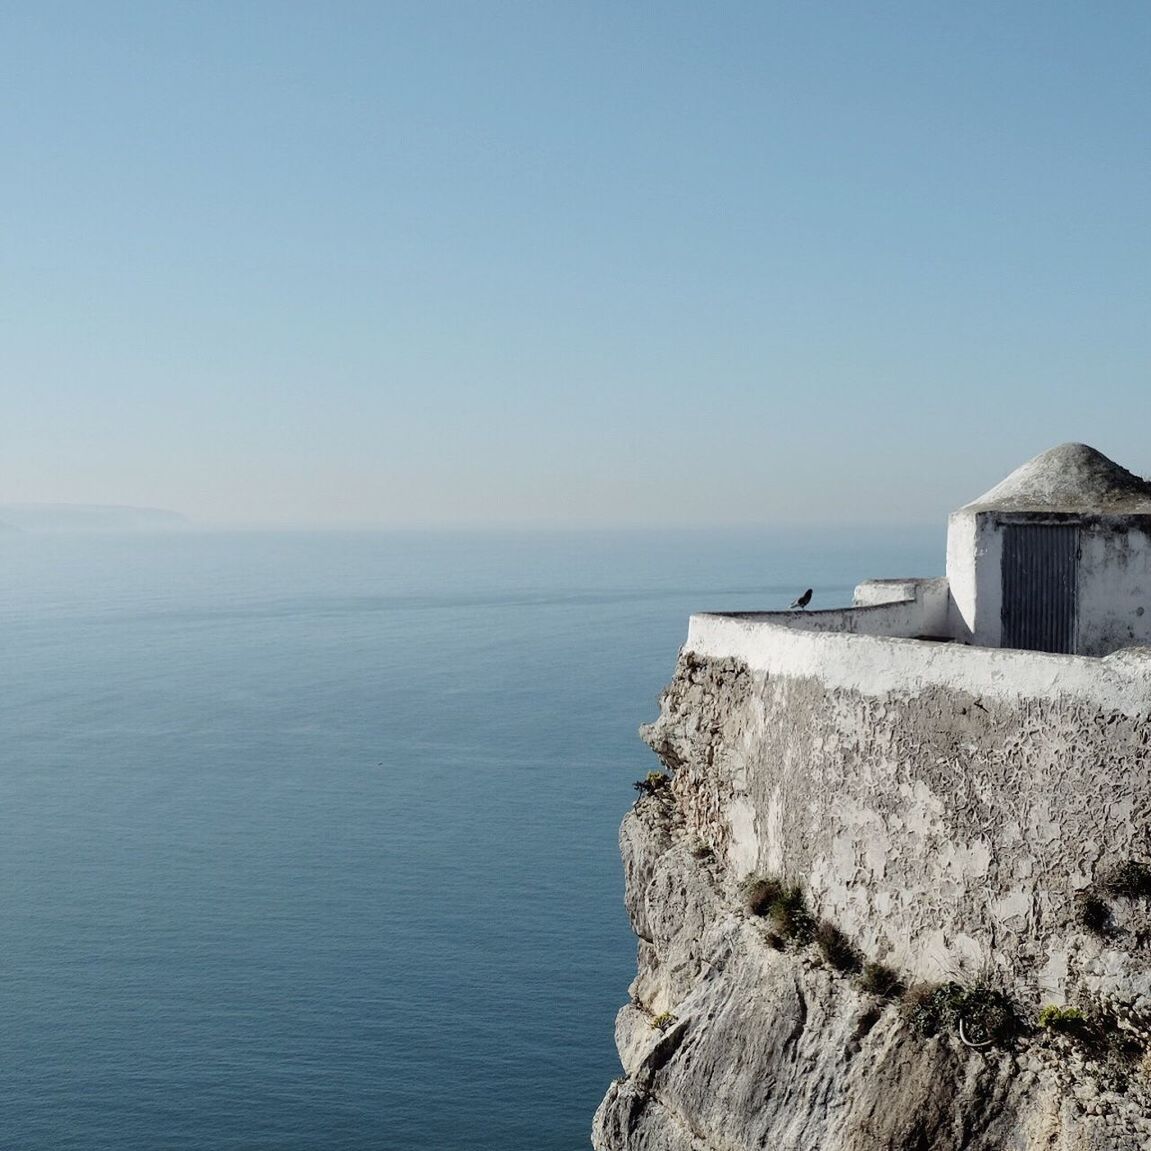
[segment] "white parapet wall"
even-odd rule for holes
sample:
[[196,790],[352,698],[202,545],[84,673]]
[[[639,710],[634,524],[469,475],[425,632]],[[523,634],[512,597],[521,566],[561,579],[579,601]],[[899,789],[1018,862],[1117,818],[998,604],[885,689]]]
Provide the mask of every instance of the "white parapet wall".
[[854,634],[887,637],[948,639],[948,591],[946,578],[931,579],[875,580],[864,582],[855,589],[853,606],[839,609],[728,613],[707,617],[737,620],[749,625],[769,625],[807,632]]
[[929,582],[916,579],[872,579],[859,584],[855,589],[853,597],[853,607],[864,607],[912,600],[916,600],[920,583]]
[[931,685],[1009,701],[1066,696],[1138,716],[1151,710],[1151,647],[1130,647],[1103,658],[1059,655],[903,638],[899,629],[908,621],[907,605],[901,604],[810,614],[800,620],[789,614],[697,614],[690,619],[685,650],[707,658],[739,660],[753,670],[775,675],[817,678],[829,687],[849,689],[869,695],[913,692]]
[[[907,631],[898,633],[906,638],[946,638],[952,635],[950,623],[950,592],[947,578],[942,577],[929,579],[879,579],[866,581],[856,586],[853,597],[853,609],[887,605],[904,604],[907,611]],[[876,634],[865,627],[855,629],[867,634]]]

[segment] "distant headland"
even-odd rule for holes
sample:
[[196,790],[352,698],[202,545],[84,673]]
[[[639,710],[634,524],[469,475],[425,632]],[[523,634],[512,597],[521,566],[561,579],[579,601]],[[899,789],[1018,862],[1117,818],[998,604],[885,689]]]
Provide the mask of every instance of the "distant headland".
[[181,513],[166,509],[108,505],[57,503],[14,503],[0,505],[0,532],[71,534],[178,531],[188,528],[190,523]]

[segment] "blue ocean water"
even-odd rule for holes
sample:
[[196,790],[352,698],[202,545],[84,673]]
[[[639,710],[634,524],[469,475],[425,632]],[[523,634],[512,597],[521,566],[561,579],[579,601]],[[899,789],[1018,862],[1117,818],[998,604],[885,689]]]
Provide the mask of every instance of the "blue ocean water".
[[654,714],[692,610],[776,608],[813,583],[818,607],[845,603],[861,577],[937,573],[943,564],[941,532],[876,534],[184,534],[122,537],[4,536],[0,545],[0,1147],[32,1151],[473,1149],[477,1151],[572,1151],[587,1146],[592,1111],[618,1069],[612,1023],[634,971],[634,945],[625,919],[615,833],[636,779],[657,764],[634,732]]

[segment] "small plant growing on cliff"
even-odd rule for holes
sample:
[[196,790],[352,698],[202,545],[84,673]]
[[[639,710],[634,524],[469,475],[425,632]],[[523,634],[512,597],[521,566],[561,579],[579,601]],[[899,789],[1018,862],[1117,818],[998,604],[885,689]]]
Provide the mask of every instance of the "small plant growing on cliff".
[[778,879],[756,876],[744,881],[741,892],[744,908],[750,915],[765,916],[784,891],[784,885]]
[[651,1026],[662,1033],[666,1031],[677,1021],[677,1017],[671,1012],[664,1012],[651,1018]]
[[634,789],[644,796],[654,796],[664,789],[670,781],[670,777],[658,771],[650,771],[645,779],[637,781],[633,784]]
[[1151,866],[1134,860],[1128,860],[1112,868],[1104,874],[1098,885],[1101,890],[1110,896],[1137,899],[1151,899]]
[[955,1021],[959,1037],[969,1046],[977,1047],[1008,1042],[1021,1031],[1021,1023],[1014,1002],[1004,993],[987,985],[968,989],[956,1011]]
[[811,942],[815,932],[815,924],[807,908],[802,889],[797,885],[786,884],[777,879],[766,877],[756,877],[745,883],[743,890],[744,905],[750,914],[766,917],[781,940],[802,943]]
[[1086,1047],[1092,1059],[1098,1063],[1103,1082],[1116,1091],[1126,1091],[1133,1073],[1137,1072],[1140,1058],[1145,1054],[1144,1046],[1137,1037],[1119,1028],[1112,1019],[1107,1027],[1100,1026],[1100,1021],[1088,1019]]
[[1080,894],[1077,900],[1077,916],[1080,922],[1086,929],[1094,934],[1101,936],[1108,934],[1111,924],[1111,910],[1107,902],[1091,889]]
[[943,984],[921,984],[913,986],[904,996],[903,1010],[905,1017],[915,1030],[927,1038],[945,1031],[954,1031],[966,1046],[978,1048],[1006,1043],[1020,1031],[1020,1021],[1013,1002],[1002,992],[987,986],[977,986],[966,990],[954,981]]
[[962,989],[956,983],[938,984],[920,983],[912,986],[903,994],[902,1011],[909,1024],[923,1037],[935,1036],[947,1023],[962,995]]
[[1133,1029],[1129,1023],[1100,1003],[1082,1008],[1048,1005],[1039,1012],[1038,1021],[1041,1028],[1050,1035],[1058,1035],[1071,1042],[1089,1063],[1102,1084],[1109,1090],[1125,1091],[1133,1072],[1137,1070],[1140,1058],[1147,1055],[1145,1034]]
[[863,967],[858,983],[861,991],[884,998],[893,998],[903,993],[904,987],[898,973],[892,968],[884,964],[875,962],[866,962]]
[[1084,1032],[1086,1025],[1086,1017],[1080,1009],[1073,1007],[1066,1007],[1049,1004],[1042,1008],[1038,1017],[1039,1026],[1050,1032],[1066,1034],[1080,1034]]
[[807,909],[804,895],[801,887],[793,885],[785,888],[779,897],[769,909],[768,916],[776,929],[784,939],[802,943],[810,942],[814,932],[814,922]]
[[1114,932],[1112,910],[1107,898],[1151,900],[1151,866],[1135,860],[1128,860],[1109,869],[1102,874],[1094,885],[1079,893],[1076,900],[1076,915],[1080,923],[1090,932],[1103,938]]
[[862,964],[861,956],[844,933],[832,923],[822,920],[815,929],[815,940],[828,964],[837,971],[846,974],[853,974],[860,971]]

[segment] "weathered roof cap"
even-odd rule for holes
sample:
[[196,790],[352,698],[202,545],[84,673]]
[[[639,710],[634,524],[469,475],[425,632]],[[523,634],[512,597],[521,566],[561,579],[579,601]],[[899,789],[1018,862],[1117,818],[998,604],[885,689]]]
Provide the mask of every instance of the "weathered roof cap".
[[965,508],[979,510],[1030,511],[1077,511],[1116,514],[1151,514],[1151,483],[1133,474],[1088,445],[1077,443],[1066,443],[1045,451],[1014,471],[1002,481]]

